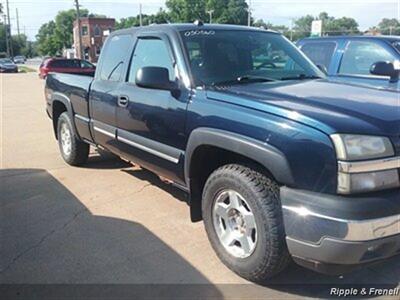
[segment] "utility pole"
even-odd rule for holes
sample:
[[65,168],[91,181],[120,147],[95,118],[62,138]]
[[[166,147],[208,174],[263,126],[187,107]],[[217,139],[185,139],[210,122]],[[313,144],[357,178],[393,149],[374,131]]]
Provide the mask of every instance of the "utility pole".
[[20,40],[20,34],[19,19],[18,8],[16,8],[16,15],[17,27],[17,31],[18,37]]
[[394,27],[393,26],[389,26],[389,34],[391,37],[393,30]]
[[208,13],[210,17],[209,22],[211,25],[212,21],[212,16],[214,12],[214,10],[208,10],[207,13]]
[[248,25],[250,28],[251,24],[251,15],[252,7],[251,9],[252,3],[251,5],[251,0],[249,0],[248,9]]
[[9,4],[8,0],[6,0],[7,19],[6,30],[6,39],[8,42],[8,48],[7,53],[9,57],[13,57],[12,37],[11,32],[11,27],[9,9]]
[[[78,27],[78,43],[79,51],[77,52],[78,56],[79,59],[83,59],[82,39],[81,24],[80,15],[79,4],[79,0],[75,0],[76,12],[77,17],[76,20]],[[76,49],[75,50],[76,52]]]
[[4,19],[5,33],[6,46],[7,56],[10,57],[10,48],[8,34],[8,29],[7,18],[6,14],[3,14]]
[[140,26],[144,25],[142,23],[142,5],[140,2],[139,7],[139,18]]

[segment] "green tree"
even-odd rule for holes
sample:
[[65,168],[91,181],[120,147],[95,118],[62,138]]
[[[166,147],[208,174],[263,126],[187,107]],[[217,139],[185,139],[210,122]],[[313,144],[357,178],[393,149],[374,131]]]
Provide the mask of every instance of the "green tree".
[[390,35],[388,34],[396,35],[400,35],[400,23],[397,19],[393,18],[393,19],[384,18],[378,25],[378,28],[381,33],[385,35]]
[[297,40],[306,37],[310,36],[311,30],[312,21],[313,21],[317,18],[315,18],[311,15],[306,15],[294,21],[293,32],[294,32],[293,37],[294,40]]
[[248,7],[247,3],[243,0],[229,0],[228,2],[227,0],[227,5],[226,9],[224,9],[220,17],[216,19],[217,23],[245,25],[248,23]]
[[346,17],[342,17],[342,18],[332,20],[332,21],[327,23],[327,26],[323,25],[323,31],[325,34],[332,35],[350,35],[357,34],[360,32],[358,28],[359,26],[355,19]]
[[4,24],[0,24],[0,57],[5,57],[7,51],[6,46],[6,26]]
[[60,50],[62,49],[62,45],[57,41],[55,31],[56,25],[54,21],[50,21],[50,22],[43,24],[40,28],[37,35],[36,36],[39,54],[44,55],[48,55],[53,56],[57,54],[60,54]]
[[[169,21],[169,16],[167,12],[160,8],[160,10],[155,14],[149,15],[143,14],[142,17],[142,24],[145,25],[149,25],[154,23],[159,24],[168,23]],[[120,29],[125,28],[140,26],[140,16],[139,15],[135,16],[126,18],[122,18],[118,21],[116,23],[116,29]]]
[[177,23],[188,22],[192,22],[197,19],[204,20],[207,18],[206,5],[206,0],[166,0],[166,6],[168,10],[171,22]]
[[10,38],[12,38],[12,48],[14,56],[19,55],[21,55],[24,48],[26,47],[27,43],[27,36],[23,34],[18,35],[14,35]]
[[213,11],[213,23],[234,24],[247,24],[248,6],[245,0],[167,0],[166,3],[167,11],[171,22],[184,23],[190,23],[198,19],[208,23],[209,17],[208,11]]
[[310,36],[312,23],[315,20],[322,20],[323,25],[322,28],[322,35],[344,35],[357,34],[359,33],[358,24],[355,19],[346,17],[336,18],[330,16],[325,12],[321,12],[318,17],[314,17],[310,15],[304,16],[298,19],[294,23],[294,40]]
[[253,21],[253,26],[256,27],[261,27],[267,29],[276,31],[282,33],[286,35],[289,31],[289,29],[287,26],[283,25],[275,25],[269,22],[265,22],[261,19],[259,19],[254,22]]
[[[59,54],[61,54],[63,49],[72,47],[73,41],[73,24],[76,19],[76,11],[73,9],[65,11],[61,11],[56,15],[55,20],[44,24],[41,26],[36,37],[37,39],[37,48],[40,54],[45,55],[49,55],[53,56]],[[82,17],[86,17],[90,15],[87,9],[82,9],[80,13]]]
[[[73,43],[73,24],[77,17],[75,9],[71,9],[66,11],[61,11],[56,15],[55,20],[55,24],[54,37],[61,48],[59,50],[66,48],[70,48]],[[87,17],[89,13],[87,9],[81,9],[80,14],[83,17]]]

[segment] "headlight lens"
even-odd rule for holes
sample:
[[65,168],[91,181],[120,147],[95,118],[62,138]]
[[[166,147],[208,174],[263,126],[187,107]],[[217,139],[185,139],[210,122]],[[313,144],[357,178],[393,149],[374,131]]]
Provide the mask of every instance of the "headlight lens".
[[334,144],[336,150],[337,158],[340,160],[364,160],[376,158],[380,158],[392,156],[394,155],[394,150],[392,145],[389,139],[385,137],[371,136],[360,135],[346,134],[335,134],[330,136]]

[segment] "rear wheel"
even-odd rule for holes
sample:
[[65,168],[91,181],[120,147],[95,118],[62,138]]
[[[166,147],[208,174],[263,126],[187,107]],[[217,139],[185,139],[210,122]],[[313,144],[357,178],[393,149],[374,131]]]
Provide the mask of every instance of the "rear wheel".
[[75,133],[73,128],[72,123],[67,112],[63,112],[60,116],[58,120],[57,132],[58,140],[60,151],[65,162],[71,165],[75,166],[79,166],[83,164],[87,161],[89,153],[89,144],[83,142],[78,139]]
[[230,164],[222,167],[213,172],[208,179],[204,189],[202,206],[204,223],[211,244],[223,263],[239,275],[249,280],[257,282],[270,278],[282,271],[290,263],[290,257],[286,246],[282,215],[279,197],[279,187],[275,182],[264,175],[248,167],[235,164]]

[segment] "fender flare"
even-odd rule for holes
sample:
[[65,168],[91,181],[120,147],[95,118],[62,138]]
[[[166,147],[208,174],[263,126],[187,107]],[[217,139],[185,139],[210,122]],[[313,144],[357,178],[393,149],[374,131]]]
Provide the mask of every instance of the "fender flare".
[[[67,110],[67,112],[70,118],[73,125],[73,129],[76,136],[80,138],[78,134],[77,135],[77,131],[74,119],[74,115],[72,105],[70,99],[65,95],[59,92],[54,92],[51,98],[51,101],[52,117],[54,123],[53,109],[53,105],[55,101],[60,102],[64,104]],[[57,136],[57,132],[56,123],[54,126],[54,131],[56,138]]]
[[190,166],[193,154],[198,147],[206,145],[213,146],[245,156],[257,162],[269,170],[274,177],[279,183],[287,185],[293,185],[294,182],[290,166],[284,154],[277,148],[265,142],[227,131],[218,129],[201,127],[194,130],[190,134],[185,155],[185,163],[184,168],[185,180],[187,184],[190,183]]

